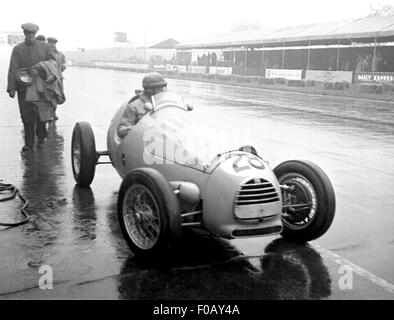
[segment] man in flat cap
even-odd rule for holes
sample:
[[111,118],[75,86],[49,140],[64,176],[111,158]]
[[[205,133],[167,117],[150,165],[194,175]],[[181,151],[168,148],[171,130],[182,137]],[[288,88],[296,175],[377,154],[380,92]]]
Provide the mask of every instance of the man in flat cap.
[[66,68],[66,59],[64,53],[58,50],[56,46],[56,45],[58,41],[56,38],[52,37],[48,37],[47,40],[48,44],[53,48],[54,54],[55,57],[61,72],[63,72]]
[[7,91],[10,97],[14,98],[17,92],[20,114],[24,128],[25,143],[21,151],[27,151],[32,149],[34,145],[35,132],[38,138],[38,146],[42,147],[45,141],[47,135],[46,122],[41,120],[37,106],[31,102],[25,101],[27,87],[20,83],[17,78],[17,74],[23,69],[27,69],[33,78],[37,76],[37,72],[32,67],[39,62],[54,59],[51,47],[45,42],[36,40],[35,36],[39,28],[35,23],[24,23],[22,27],[25,37],[25,41],[16,45],[13,49],[11,56],[8,74],[8,80]]
[[[64,77],[63,76],[63,72],[66,68],[66,60],[65,56],[62,52],[57,49],[56,44],[59,41],[54,37],[48,37],[47,40],[48,44],[52,47],[56,61],[62,84],[63,86],[63,81]],[[58,120],[58,118],[56,114],[56,105],[54,108],[54,120]]]

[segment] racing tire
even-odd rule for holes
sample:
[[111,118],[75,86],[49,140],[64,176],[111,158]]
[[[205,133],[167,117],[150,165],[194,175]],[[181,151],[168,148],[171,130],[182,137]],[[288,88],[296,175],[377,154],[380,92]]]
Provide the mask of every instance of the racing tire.
[[[334,191],[331,183],[328,177],[321,168],[309,161],[291,160],[280,164],[273,170],[280,184],[291,187],[291,191],[282,190],[283,205],[290,205],[290,208],[284,208],[282,219],[283,225],[283,230],[281,234],[287,240],[303,243],[316,239],[323,235],[329,228],[334,218],[336,204]],[[299,205],[299,208],[291,207],[291,205]],[[307,202],[308,204],[303,207]]]
[[118,217],[122,233],[131,250],[137,258],[148,259],[155,259],[164,257],[167,255],[175,253],[178,241],[181,236],[181,218],[178,200],[173,189],[163,175],[153,168],[139,168],[128,173],[121,184],[118,196]]
[[94,134],[92,128],[90,124],[86,122],[77,122],[74,127],[72,135],[71,157],[72,161],[72,167],[74,178],[78,186],[83,187],[89,187],[94,177],[96,167],[97,157]]

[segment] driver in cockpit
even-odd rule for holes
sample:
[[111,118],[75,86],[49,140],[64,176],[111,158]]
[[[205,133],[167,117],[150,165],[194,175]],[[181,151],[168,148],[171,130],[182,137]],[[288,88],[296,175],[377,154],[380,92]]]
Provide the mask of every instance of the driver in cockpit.
[[167,83],[164,78],[160,73],[156,72],[152,72],[145,75],[143,79],[142,84],[144,90],[142,92],[131,99],[123,113],[119,124],[117,130],[118,136],[123,139],[128,133],[134,125],[136,125],[141,118],[148,113],[151,109],[147,107],[147,103],[152,103],[151,97],[157,93],[166,91],[167,87]]

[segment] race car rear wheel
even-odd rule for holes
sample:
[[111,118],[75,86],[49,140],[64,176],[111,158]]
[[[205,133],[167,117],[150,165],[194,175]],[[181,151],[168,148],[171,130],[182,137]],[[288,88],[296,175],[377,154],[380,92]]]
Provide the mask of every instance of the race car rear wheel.
[[95,143],[95,139],[92,128],[90,124],[86,122],[78,122],[74,127],[72,135],[72,148],[71,146],[72,167],[74,178],[77,184],[82,187],[88,187],[91,183],[94,177],[96,165],[97,157]]
[[308,161],[291,160],[282,163],[275,168],[274,172],[279,181],[282,186],[283,212],[282,220],[283,224],[282,236],[287,239],[298,242],[305,242],[313,240],[323,235],[329,228],[333,220],[335,213],[335,194],[331,182],[325,173],[316,165]]
[[168,182],[157,170],[150,168],[142,168],[131,171],[124,179],[119,190],[118,201],[118,216],[122,232],[131,250],[137,257],[148,258],[155,258],[162,257],[166,254],[175,249],[177,241],[180,237],[181,233],[180,213],[178,201],[174,192]]

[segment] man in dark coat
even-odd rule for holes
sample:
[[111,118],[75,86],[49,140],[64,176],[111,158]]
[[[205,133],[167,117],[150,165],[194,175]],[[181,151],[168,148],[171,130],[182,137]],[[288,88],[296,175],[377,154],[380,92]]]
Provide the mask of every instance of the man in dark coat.
[[18,102],[22,121],[24,126],[25,144],[21,151],[27,151],[33,148],[34,143],[35,132],[38,138],[38,146],[42,148],[47,134],[46,127],[46,122],[41,120],[39,114],[37,106],[32,103],[25,100],[26,90],[27,87],[20,83],[17,78],[17,72],[23,68],[27,68],[33,78],[37,75],[37,71],[32,68],[37,63],[51,59],[54,59],[52,48],[45,42],[36,40],[35,36],[39,28],[36,24],[30,23],[24,23],[22,27],[25,37],[25,41],[15,46],[12,52],[8,74],[8,82],[7,91],[10,97],[14,99],[16,92],[18,95]]

